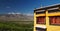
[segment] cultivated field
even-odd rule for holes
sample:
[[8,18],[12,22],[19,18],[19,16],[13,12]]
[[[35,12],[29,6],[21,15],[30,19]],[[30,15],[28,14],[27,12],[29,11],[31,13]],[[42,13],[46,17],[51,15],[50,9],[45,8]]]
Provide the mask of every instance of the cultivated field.
[[6,21],[0,21],[0,31],[33,31],[33,21],[8,21],[10,22]]

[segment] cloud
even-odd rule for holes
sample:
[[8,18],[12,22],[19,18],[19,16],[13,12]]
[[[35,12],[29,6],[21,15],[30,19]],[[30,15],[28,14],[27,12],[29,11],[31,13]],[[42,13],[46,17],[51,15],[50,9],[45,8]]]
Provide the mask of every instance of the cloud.
[[7,14],[20,14],[22,13],[18,13],[10,12]]
[[23,14],[29,16],[33,16],[33,14],[27,13],[29,14],[25,13],[27,14]]
[[26,14],[29,16],[33,16],[33,14]]
[[22,14],[28,16],[33,16],[33,14],[27,13],[29,14],[25,13],[23,13],[15,12],[17,13],[13,12],[9,12],[8,14]]

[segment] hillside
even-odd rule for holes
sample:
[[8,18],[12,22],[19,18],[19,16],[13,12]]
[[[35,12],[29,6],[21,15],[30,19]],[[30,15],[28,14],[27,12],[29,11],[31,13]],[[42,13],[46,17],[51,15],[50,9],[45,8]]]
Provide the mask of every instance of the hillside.
[[21,14],[0,14],[0,20],[5,21],[33,21],[33,16]]
[[33,16],[21,14],[0,14],[0,31],[33,31]]

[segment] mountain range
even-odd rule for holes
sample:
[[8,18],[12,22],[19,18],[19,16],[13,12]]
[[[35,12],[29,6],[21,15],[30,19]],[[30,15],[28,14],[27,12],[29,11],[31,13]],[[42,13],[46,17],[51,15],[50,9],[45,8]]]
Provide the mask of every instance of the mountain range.
[[33,15],[22,14],[16,13],[9,13],[7,14],[0,14],[0,21],[33,21]]

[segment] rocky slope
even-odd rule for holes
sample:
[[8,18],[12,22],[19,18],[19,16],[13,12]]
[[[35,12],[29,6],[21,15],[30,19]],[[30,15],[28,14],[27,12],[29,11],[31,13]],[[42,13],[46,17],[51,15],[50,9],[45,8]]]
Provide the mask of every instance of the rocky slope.
[[33,16],[21,14],[0,14],[0,21],[33,21]]

